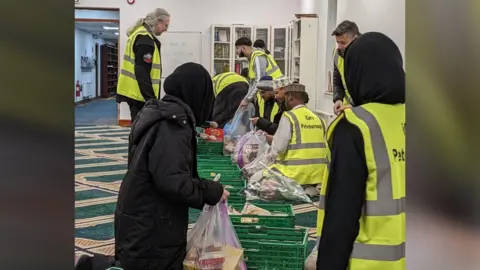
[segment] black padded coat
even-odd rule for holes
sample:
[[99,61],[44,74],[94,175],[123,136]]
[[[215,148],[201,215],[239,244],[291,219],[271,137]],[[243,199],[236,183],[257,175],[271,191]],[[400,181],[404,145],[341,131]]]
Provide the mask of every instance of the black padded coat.
[[197,171],[196,153],[195,118],[190,108],[178,98],[168,95],[162,100],[149,100],[139,114],[132,128],[129,140],[129,168],[120,188],[115,216],[115,255],[124,270],[159,270],[163,269],[176,270],[181,270],[186,253],[186,237],[188,225],[188,207],[202,209],[205,204],[214,205],[220,200],[224,188],[218,183],[206,180],[199,179]]

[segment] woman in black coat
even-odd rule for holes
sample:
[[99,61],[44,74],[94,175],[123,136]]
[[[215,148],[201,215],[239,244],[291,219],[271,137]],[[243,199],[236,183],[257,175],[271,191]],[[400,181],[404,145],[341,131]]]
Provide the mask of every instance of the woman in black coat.
[[164,82],[165,96],[160,100],[149,100],[134,121],[129,139],[128,170],[120,188],[115,215],[115,255],[124,270],[178,270],[183,269],[182,263],[186,255],[186,238],[188,226],[188,207],[202,209],[205,204],[214,205],[229,195],[219,183],[199,178],[197,170],[195,124],[204,123],[211,114],[214,102],[212,82],[209,74],[200,64],[187,63],[178,67]]

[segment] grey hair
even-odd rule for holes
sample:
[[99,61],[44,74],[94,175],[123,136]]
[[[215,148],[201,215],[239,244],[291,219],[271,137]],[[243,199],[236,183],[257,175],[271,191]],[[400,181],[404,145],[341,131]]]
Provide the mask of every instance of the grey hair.
[[146,15],[145,18],[141,18],[136,21],[134,25],[130,27],[127,31],[127,36],[129,36],[137,29],[144,24],[145,24],[151,29],[149,30],[153,30],[159,21],[163,21],[169,18],[171,16],[170,15],[165,9],[161,8],[156,8],[156,9]]

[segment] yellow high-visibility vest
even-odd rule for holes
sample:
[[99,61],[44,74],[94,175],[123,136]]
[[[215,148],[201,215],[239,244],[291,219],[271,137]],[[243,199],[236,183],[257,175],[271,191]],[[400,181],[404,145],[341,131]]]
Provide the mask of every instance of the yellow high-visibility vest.
[[253,81],[254,80],[256,79],[255,72],[254,68],[255,58],[259,56],[265,56],[267,60],[266,75],[266,76],[270,76],[274,79],[277,79],[283,77],[283,74],[278,66],[276,62],[271,55],[267,54],[262,50],[253,50],[252,54],[249,61],[248,71],[248,75],[249,79]]
[[333,57],[334,59],[334,63],[338,70],[341,76],[342,83],[345,90],[344,104],[347,105],[353,105],[353,101],[351,97],[347,88],[344,72],[344,58],[339,55],[337,49],[336,50],[335,48]]
[[290,120],[292,127],[292,136],[287,150],[283,155],[279,155],[274,164],[269,167],[296,181],[299,185],[312,185],[321,183],[323,175],[327,165],[326,154],[325,131],[326,124],[324,120],[306,107],[304,106],[283,113]]
[[257,105],[258,103],[260,117],[268,119],[272,122],[274,122],[274,119],[277,114],[279,111],[279,107],[277,103],[275,102],[271,111],[270,115],[265,115],[265,100],[261,97],[260,93],[257,93]]
[[[138,83],[135,76],[135,54],[133,50],[135,39],[140,35],[148,35],[153,41],[154,38],[151,32],[147,30],[144,26],[139,26],[128,38],[119,76],[118,75],[117,93],[135,100],[144,102],[145,100],[140,91]],[[153,89],[156,98],[159,98],[160,85],[162,69],[161,62],[161,55],[156,45],[154,51],[152,58],[152,66],[150,74]],[[143,57],[142,55],[137,57]]]
[[[365,155],[368,173],[364,210],[359,221],[360,225],[359,233],[355,241],[348,269],[353,270],[405,270],[405,236],[406,232],[405,207],[405,104],[391,105],[371,103],[351,109],[347,109],[332,122],[327,131],[327,140],[330,144],[333,132],[339,120],[344,119],[357,127],[361,131],[364,142]],[[328,171],[326,171],[321,189],[317,223],[317,235],[321,237],[325,212],[325,206],[328,202],[325,197],[328,189]]]
[[244,82],[248,84],[248,80],[242,76],[234,72],[223,72],[225,73],[220,73],[216,75],[212,78],[214,93],[215,97],[217,97],[220,92],[228,86],[234,83],[239,82]]

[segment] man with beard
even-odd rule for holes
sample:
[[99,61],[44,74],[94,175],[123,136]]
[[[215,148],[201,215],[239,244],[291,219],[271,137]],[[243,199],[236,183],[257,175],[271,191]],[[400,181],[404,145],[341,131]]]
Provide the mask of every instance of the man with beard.
[[[324,137],[326,124],[318,115],[306,107],[309,98],[304,85],[300,84],[291,84],[286,87],[284,94],[285,111],[280,121],[277,131],[273,137],[271,144],[272,148],[270,155],[277,158],[274,163],[270,168],[295,181],[303,187],[309,196],[317,196],[319,184],[321,183],[323,174],[327,164],[326,155],[327,157],[326,145]],[[283,91],[278,91],[278,95],[283,95]]]
[[254,125],[259,129],[264,131],[268,134],[271,135],[275,134],[282,115],[285,110],[283,99],[279,100],[276,99],[276,92],[285,90],[286,86],[290,84],[288,79],[284,77],[279,79],[275,80],[268,76],[264,76],[257,85],[258,91],[256,101],[254,104],[256,111],[255,116],[257,117],[252,118],[252,124]]

